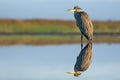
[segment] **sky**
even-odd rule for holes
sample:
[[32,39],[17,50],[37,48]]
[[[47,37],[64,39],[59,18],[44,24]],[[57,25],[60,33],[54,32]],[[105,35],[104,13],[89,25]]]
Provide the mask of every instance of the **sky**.
[[79,6],[85,11],[88,13],[92,20],[120,20],[120,5],[120,0],[0,0],[0,18],[4,18],[21,19],[40,19],[38,18],[47,19],[58,19],[69,20],[74,19],[73,13],[70,13],[65,10],[70,9],[72,9],[75,5]]

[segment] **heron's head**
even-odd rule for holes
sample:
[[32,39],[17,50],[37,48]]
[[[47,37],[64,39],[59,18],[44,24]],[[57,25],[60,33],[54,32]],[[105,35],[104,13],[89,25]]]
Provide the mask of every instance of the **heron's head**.
[[80,76],[83,72],[84,71],[78,71],[74,72],[75,71],[71,72],[67,72],[68,74],[72,74],[76,77]]
[[66,11],[71,12],[83,12],[83,11],[79,6],[75,6],[73,9],[69,9]]

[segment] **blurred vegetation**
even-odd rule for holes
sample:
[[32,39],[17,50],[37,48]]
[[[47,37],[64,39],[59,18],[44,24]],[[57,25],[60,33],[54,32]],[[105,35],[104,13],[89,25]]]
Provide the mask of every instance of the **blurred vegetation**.
[[[80,35],[64,35],[60,36],[56,35],[32,35],[28,34],[20,35],[12,34],[14,35],[4,35],[3,33],[35,33],[43,33],[41,32],[48,33],[78,33],[80,32],[76,25],[75,21],[65,20],[48,20],[40,19],[22,20],[0,19],[0,45],[4,45],[21,44],[28,44],[37,45],[52,44],[56,44],[73,43],[80,43]],[[120,21],[93,21],[94,28],[94,32],[97,33],[120,33]],[[120,38],[119,36],[115,37],[110,35],[111,36],[94,36],[94,42],[100,43],[102,42],[113,43],[118,43],[120,42]]]
[[120,33],[120,21],[93,21],[94,27],[94,32],[95,32],[98,33],[96,32],[105,33]]
[[69,21],[55,20],[36,20],[38,19],[30,20],[13,20],[5,19],[3,20],[4,19],[0,20],[0,32],[7,32],[11,33],[22,32],[34,32],[32,33],[39,32],[75,32],[76,28],[74,28],[74,23],[73,21]]
[[[79,32],[79,30],[76,26],[75,21],[59,20],[49,20],[39,19],[23,20],[18,20],[4,19],[0,19],[0,32],[16,33],[19,32],[30,32],[34,33],[38,32],[36,33],[43,32],[59,32],[64,33],[75,32]],[[96,32],[97,34],[97,32],[101,33],[105,32],[106,33],[120,33],[120,21],[93,21],[94,28],[94,32]]]

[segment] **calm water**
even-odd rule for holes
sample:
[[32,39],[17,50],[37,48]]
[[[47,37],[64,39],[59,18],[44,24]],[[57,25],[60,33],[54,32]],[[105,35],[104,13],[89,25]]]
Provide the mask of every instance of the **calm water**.
[[120,44],[94,44],[93,47],[93,58],[92,63],[87,71],[84,72],[81,76],[77,78],[72,75],[66,74],[66,72],[71,71],[73,71],[73,68],[76,61],[76,57],[79,55],[80,49],[80,44],[67,44],[63,45],[57,45],[39,46],[27,46],[23,45],[11,46],[0,46],[0,80],[81,80],[120,80]]

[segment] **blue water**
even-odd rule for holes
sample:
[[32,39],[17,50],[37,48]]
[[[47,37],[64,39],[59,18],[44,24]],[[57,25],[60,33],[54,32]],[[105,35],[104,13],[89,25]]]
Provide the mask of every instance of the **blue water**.
[[81,76],[77,78],[72,75],[68,74],[66,74],[66,72],[71,71],[73,71],[73,68],[76,61],[76,57],[79,55],[80,49],[80,44],[66,44],[62,45],[55,45],[37,46],[28,46],[24,45],[8,46],[0,46],[0,80],[75,80],[79,79],[86,80],[120,80],[120,44],[94,44],[93,47],[93,56],[92,63],[88,69],[88,70],[84,72]]

